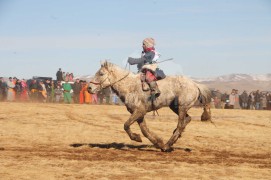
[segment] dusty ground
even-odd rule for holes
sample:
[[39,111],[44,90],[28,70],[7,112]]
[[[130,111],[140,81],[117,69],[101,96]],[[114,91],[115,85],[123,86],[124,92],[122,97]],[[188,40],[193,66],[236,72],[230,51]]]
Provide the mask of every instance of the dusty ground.
[[[171,153],[163,153],[153,147],[149,141],[143,137],[143,143],[137,143],[130,140],[123,129],[123,123],[128,119],[129,115],[124,106],[87,105],[28,104],[16,103],[6,103],[0,102],[0,179],[104,179],[270,179],[271,173],[271,111],[221,110],[212,110],[214,124],[200,122],[199,117],[202,111],[194,108],[189,111],[192,121],[187,127],[181,139],[174,145],[175,151]],[[150,113],[146,117],[148,126],[165,140],[169,138],[176,125],[177,117],[167,108],[159,110],[160,116],[154,118]],[[139,133],[138,125],[134,124],[131,129]]]

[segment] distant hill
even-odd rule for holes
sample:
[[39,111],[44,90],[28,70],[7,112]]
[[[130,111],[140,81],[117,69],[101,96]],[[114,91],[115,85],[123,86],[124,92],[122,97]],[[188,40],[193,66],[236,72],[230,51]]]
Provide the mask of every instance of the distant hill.
[[271,91],[271,74],[258,75],[242,74],[228,74],[230,75],[225,75],[216,77],[208,78],[192,78],[193,80],[206,85],[210,88],[213,89],[217,89],[221,91],[231,92],[231,89],[238,89],[240,93],[241,92],[245,90],[250,91],[260,90],[261,91]]
[[[207,78],[198,78],[190,77],[190,78],[199,83],[207,85],[209,88],[213,89],[217,89],[221,91],[222,92],[226,92],[230,93],[232,89],[238,89],[240,93],[241,92],[245,90],[249,91],[249,92],[257,90],[264,91],[271,91],[271,74],[256,75],[244,74],[231,74],[227,75],[224,75],[215,77]],[[90,81],[90,79],[94,76],[90,75],[86,75],[82,76],[78,76],[74,78],[78,78],[82,80]]]
[[198,81],[199,82],[211,82],[215,81],[220,82],[235,82],[244,80],[247,81],[262,81],[271,82],[271,74],[259,75],[240,74],[239,74],[228,74],[230,75],[225,75],[216,77],[206,78],[191,78]]

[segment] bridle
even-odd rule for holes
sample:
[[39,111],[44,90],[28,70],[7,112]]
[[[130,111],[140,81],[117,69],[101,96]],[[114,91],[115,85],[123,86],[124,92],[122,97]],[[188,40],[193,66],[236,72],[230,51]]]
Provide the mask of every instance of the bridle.
[[[109,78],[109,76],[107,73],[107,77],[102,80],[103,81],[97,82],[91,81],[88,83],[92,84],[101,86],[100,87],[100,91],[102,89],[104,89],[108,87],[112,86],[118,82],[119,82],[126,78],[130,73],[130,64],[129,66],[129,70],[127,74],[121,78],[112,83],[111,82]],[[109,81],[109,85],[105,86],[103,86],[103,83],[107,80]],[[125,68],[126,70],[127,65],[127,63]]]

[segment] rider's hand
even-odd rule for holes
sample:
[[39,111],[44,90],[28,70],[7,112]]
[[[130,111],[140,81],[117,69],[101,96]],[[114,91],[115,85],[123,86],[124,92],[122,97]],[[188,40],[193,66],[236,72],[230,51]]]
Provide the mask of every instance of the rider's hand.
[[133,58],[129,57],[128,58],[128,62],[130,65],[133,64]]

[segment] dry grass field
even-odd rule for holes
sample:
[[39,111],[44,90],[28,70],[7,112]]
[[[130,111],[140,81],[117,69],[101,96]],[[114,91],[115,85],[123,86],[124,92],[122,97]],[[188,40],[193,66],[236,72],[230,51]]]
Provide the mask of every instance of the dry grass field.
[[[124,106],[102,105],[85,105],[4,103],[0,102],[0,179],[47,179],[170,179],[270,179],[271,175],[271,111],[235,110],[212,110],[214,124],[209,122],[203,122],[199,121],[202,110],[194,108],[189,111],[192,121],[187,126],[183,135],[174,146],[175,151],[168,153],[164,153],[154,148],[148,140],[142,136],[143,143],[132,142],[123,129],[123,123],[128,119],[129,115]],[[148,127],[161,136],[166,142],[177,124],[177,116],[167,108],[158,111],[160,116],[153,117],[151,113],[146,116]],[[137,124],[132,124],[132,130],[141,134]]]

